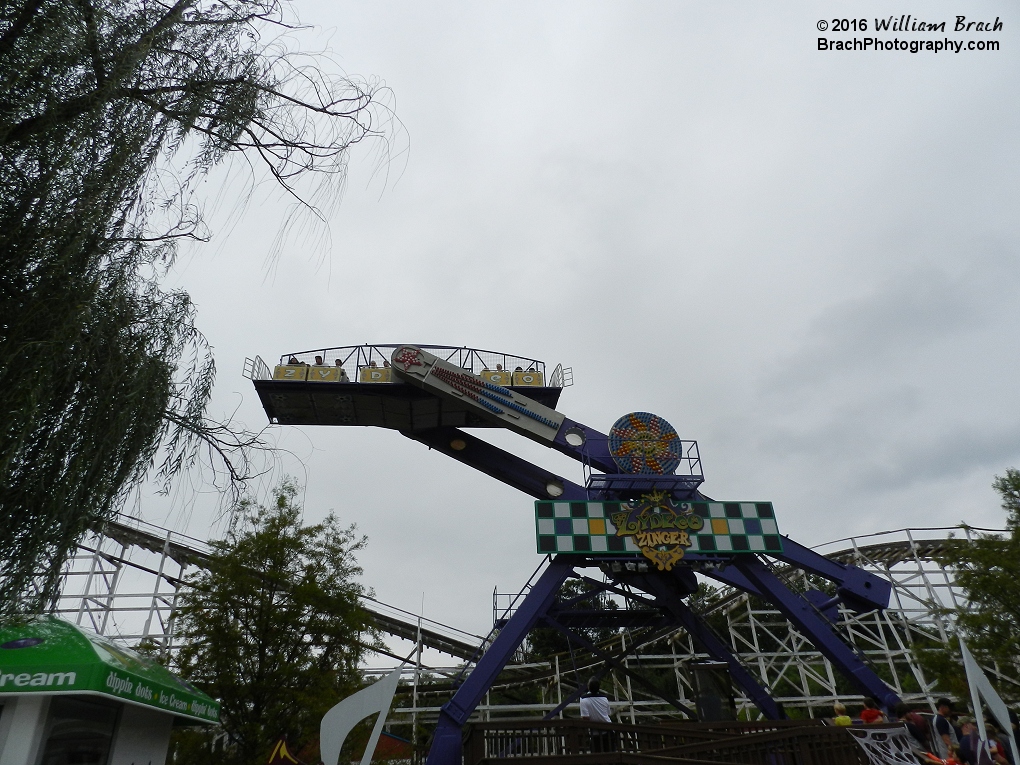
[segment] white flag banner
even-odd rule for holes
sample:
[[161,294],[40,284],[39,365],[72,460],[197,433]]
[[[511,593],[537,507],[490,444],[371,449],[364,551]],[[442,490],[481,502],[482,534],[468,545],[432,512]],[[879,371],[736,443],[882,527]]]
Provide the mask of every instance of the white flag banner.
[[361,765],[370,765],[371,760],[383,728],[403,667],[403,664],[388,675],[371,685],[349,696],[330,709],[323,717],[320,726],[320,755],[324,765],[337,765],[343,744],[350,731],[362,720],[375,713],[379,715],[361,761]]
[[961,637],[959,640],[965,669],[971,694],[971,699],[981,743],[987,743],[987,736],[981,702],[983,700],[997,722],[999,727],[1008,736],[1013,755],[1013,763],[1020,763],[1020,755],[1010,721],[1007,707],[994,689],[984,673],[980,668]]

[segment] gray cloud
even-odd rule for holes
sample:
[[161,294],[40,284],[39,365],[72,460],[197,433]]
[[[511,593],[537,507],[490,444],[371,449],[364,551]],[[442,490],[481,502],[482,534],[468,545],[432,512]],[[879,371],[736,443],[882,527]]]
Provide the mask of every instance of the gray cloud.
[[[214,406],[230,412],[242,394],[240,417],[257,424],[265,418],[239,368],[245,356],[360,342],[434,342],[502,349],[572,364],[577,382],[561,399],[564,413],[603,429],[629,410],[657,411],[700,444],[713,497],[775,500],[783,530],[808,543],[909,523],[948,525],[970,516],[992,524],[1002,516],[988,486],[993,474],[1020,462],[1017,419],[1018,284],[1018,41],[1008,25],[1001,51],[983,55],[823,54],[814,49],[818,4],[576,3],[328,3],[304,0],[302,18],[328,29],[348,71],[382,76],[392,88],[412,149],[401,176],[381,194],[367,157],[354,162],[349,192],[332,223],[332,248],[327,254],[292,241],[268,281],[261,266],[283,211],[272,201],[250,211],[229,235],[184,261],[176,278],[194,294],[221,371]],[[390,432],[278,428],[277,437],[301,459],[281,458],[280,470],[307,477],[307,515],[312,520],[333,507],[369,535],[364,578],[384,598],[415,611],[425,590],[429,615],[486,632],[493,586],[515,590],[536,566],[530,500]],[[579,481],[580,467],[515,438],[498,441]],[[191,533],[205,535],[216,503],[203,496],[189,516]],[[976,2],[968,15],[1011,18],[1005,3]],[[146,497],[144,511],[182,524],[186,516]],[[958,7],[934,1],[925,14],[953,19]],[[868,17],[888,12],[887,5],[864,1],[853,8]]]

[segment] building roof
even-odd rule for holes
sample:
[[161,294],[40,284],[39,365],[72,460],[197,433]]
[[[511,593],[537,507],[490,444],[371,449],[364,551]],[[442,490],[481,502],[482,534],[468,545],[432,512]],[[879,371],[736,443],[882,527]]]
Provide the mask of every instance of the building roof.
[[215,723],[219,721],[219,704],[211,698],[150,659],[60,618],[47,616],[36,618],[27,623],[0,629],[0,696],[39,693],[59,695],[80,694],[97,694],[163,711],[192,722]]

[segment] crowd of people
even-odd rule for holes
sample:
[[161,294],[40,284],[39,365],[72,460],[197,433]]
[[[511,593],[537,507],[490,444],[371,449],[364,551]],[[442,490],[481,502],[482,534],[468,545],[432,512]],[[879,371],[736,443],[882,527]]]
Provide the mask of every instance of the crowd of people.
[[[986,741],[982,742],[976,720],[972,717],[955,712],[953,701],[942,697],[936,701],[936,714],[921,714],[902,702],[894,710],[895,719],[890,720],[874,699],[865,698],[858,717],[862,724],[901,722],[922,751],[932,753],[938,759],[950,764],[969,765],[1020,765],[1013,761],[1013,754],[1006,735],[988,720],[992,716],[985,714]],[[850,717],[844,704],[836,703],[833,707],[832,725],[852,726],[856,721]],[[1018,735],[1018,718],[1011,710],[1010,720],[1013,736]]]
[[[986,734],[982,742],[976,719],[965,714],[958,714],[952,701],[946,697],[936,700],[936,714],[918,712],[905,703],[897,704],[891,719],[874,698],[865,698],[856,718],[851,718],[844,703],[835,703],[829,723],[838,726],[852,726],[856,724],[902,723],[916,745],[915,749],[933,764],[940,762],[946,765],[1020,765],[1015,761],[1008,735],[992,724],[989,712],[984,714]],[[588,684],[588,692],[580,697],[580,718],[595,723],[611,723],[611,706],[606,694],[600,691],[598,679],[592,678]],[[593,730],[592,735],[592,751],[615,751],[617,742],[613,731]],[[1011,709],[1009,713],[1009,722],[1014,737],[1018,736],[1018,717]]]
[[[322,355],[316,355],[314,358],[314,364],[309,364],[308,362],[300,360],[294,355],[290,355],[287,360],[286,366],[301,366],[305,367],[316,366],[329,366]],[[335,361],[335,366],[340,368],[339,375],[340,382],[350,382],[348,376],[342,365],[342,360],[338,357]],[[379,368],[376,361],[371,360],[367,366],[369,368]],[[390,362],[384,359],[382,368],[386,369],[390,368]],[[502,364],[496,364],[496,372],[504,372]],[[517,366],[514,372],[520,373],[525,371],[522,366]],[[526,371],[529,373],[536,373],[535,367],[531,367]],[[471,367],[466,367],[467,371],[471,371]],[[486,367],[485,372],[491,371]]]

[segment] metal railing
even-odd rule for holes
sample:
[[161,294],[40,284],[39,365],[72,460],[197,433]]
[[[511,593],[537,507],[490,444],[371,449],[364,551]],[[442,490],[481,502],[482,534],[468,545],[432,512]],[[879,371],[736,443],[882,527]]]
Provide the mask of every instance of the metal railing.
[[[164,657],[176,650],[175,618],[181,594],[190,586],[189,574],[208,567],[215,549],[207,542],[124,515],[120,515],[104,524],[101,532],[90,534],[81,542],[62,570],[60,591],[48,610],[100,634],[134,647],[142,640],[150,640],[159,646]],[[474,658],[487,639],[403,610],[364,595],[360,604],[380,631],[462,659]]]
[[[473,348],[420,344],[419,347],[447,361],[474,373],[479,373],[485,370],[530,371],[541,373],[548,387],[568,387],[573,384],[572,369],[558,364],[551,377],[546,377],[546,366],[543,361],[512,354]],[[361,369],[371,367],[381,368],[388,365],[392,351],[404,344],[365,344],[361,345],[306,350],[282,354],[279,363],[286,364],[291,358],[301,364],[314,365],[318,356],[324,365],[342,367],[351,380],[357,380]],[[243,374],[247,379],[263,380],[272,378],[272,371],[260,357],[245,360]]]
[[573,376],[571,367],[565,367],[561,364],[557,364],[549,380],[549,386],[563,388],[573,386]]
[[844,727],[824,726],[799,726],[762,733],[756,732],[713,741],[647,752],[661,758],[687,761],[694,759],[718,763],[737,763],[741,765],[866,765],[868,761],[864,751]]
[[256,356],[254,359],[248,358],[245,359],[242,374],[246,379],[255,380],[267,380],[272,378],[272,372],[268,366],[260,356]]
[[604,751],[635,752],[648,751],[719,739],[720,735],[709,730],[648,725],[632,725],[608,723],[592,723],[576,719],[548,721],[535,720],[507,721],[470,724],[467,728],[465,743],[465,765],[473,765],[487,761],[526,758],[530,761],[537,757],[566,757],[596,753]]
[[845,729],[824,725],[814,720],[631,725],[570,720],[534,721],[476,722],[465,727],[464,765],[485,765],[524,759],[531,765],[565,765],[569,763],[655,762],[736,763],[743,765],[862,765],[867,762],[861,747]]

